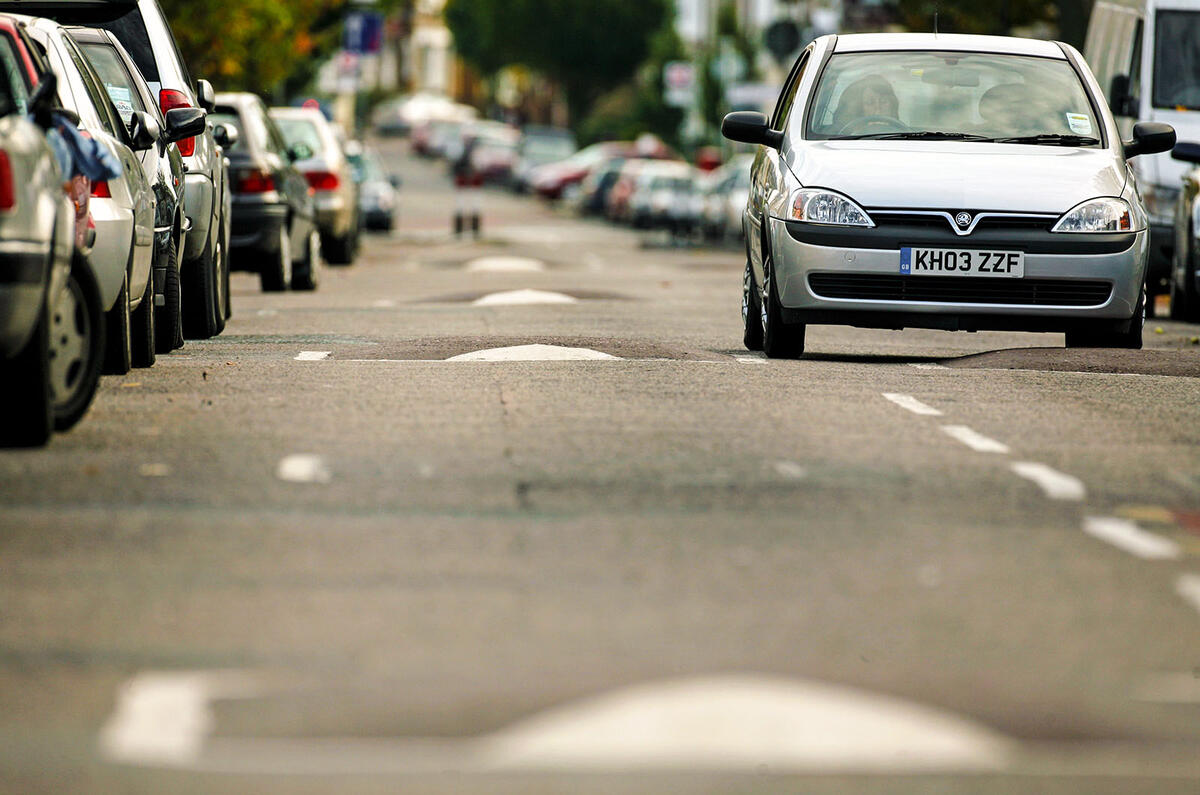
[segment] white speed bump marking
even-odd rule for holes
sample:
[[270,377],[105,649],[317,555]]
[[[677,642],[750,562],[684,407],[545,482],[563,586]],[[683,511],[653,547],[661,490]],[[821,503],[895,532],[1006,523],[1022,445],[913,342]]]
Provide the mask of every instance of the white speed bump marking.
[[168,477],[171,473],[171,469],[168,464],[156,462],[157,463],[149,463],[141,464],[138,469],[139,476],[157,478]]
[[502,273],[525,272],[538,272],[546,270],[545,263],[540,260],[532,258],[511,256],[489,256],[475,259],[467,263],[466,271],[471,272],[493,272]]
[[329,483],[332,478],[331,472],[322,457],[314,454],[292,454],[281,459],[276,470],[276,475],[278,479],[288,482],[299,483]]
[[935,363],[917,363],[909,362],[909,366],[917,369],[928,370],[943,370],[950,369],[943,365]]
[[1019,476],[1035,483],[1044,493],[1048,498],[1066,501],[1082,501],[1086,495],[1086,488],[1082,481],[1075,477],[1058,471],[1044,464],[1035,462],[1015,462],[1010,467],[1013,472]]
[[942,427],[943,432],[965,445],[978,452],[1001,454],[1010,453],[1007,445],[980,434],[967,426],[957,425],[946,425]]
[[573,304],[578,303],[578,299],[563,293],[530,289],[517,290],[494,293],[480,297],[472,302],[472,306],[506,306],[552,304]]
[[1186,601],[1192,607],[1200,612],[1200,575],[1188,573],[1180,576],[1176,582],[1176,593]]
[[891,393],[883,393],[884,398],[905,409],[915,414],[926,416],[942,416],[943,412],[926,404],[907,394]]
[[619,360],[619,357],[591,349],[538,344],[532,344],[483,350],[454,356],[444,360],[448,362],[491,362],[536,361],[599,360]]
[[107,759],[124,764],[246,774],[298,774],[541,771],[615,773],[635,771],[812,772],[941,772],[996,771],[1006,767],[1014,751],[1013,741],[964,718],[891,697],[819,682],[750,675],[733,675],[660,681],[630,687],[554,708],[493,733],[471,738],[299,738],[217,737],[212,702],[276,694],[281,689],[238,672],[144,672],[121,687],[115,710],[100,734],[100,750]]
[[293,359],[299,361],[318,361],[326,359],[333,352],[329,351],[302,351]]
[[1086,518],[1083,526],[1084,532],[1093,537],[1103,541],[1139,558],[1150,560],[1172,560],[1181,558],[1182,551],[1178,544],[1169,539],[1144,530],[1131,520],[1114,517],[1100,517],[1092,516]]
[[807,471],[805,467],[796,462],[788,460],[781,460],[774,463],[773,469],[782,477],[794,480],[799,480],[807,477]]

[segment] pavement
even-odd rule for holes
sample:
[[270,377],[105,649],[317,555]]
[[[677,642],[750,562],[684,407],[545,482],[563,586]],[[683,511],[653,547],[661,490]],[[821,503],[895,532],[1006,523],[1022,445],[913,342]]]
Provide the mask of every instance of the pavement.
[[584,219],[525,197],[485,191],[483,237],[458,240],[449,234],[454,199],[443,169],[381,141],[388,165],[404,178],[397,231],[368,238],[357,265],[326,270],[318,293],[263,294],[249,273],[233,278],[234,315],[223,335],[160,358],[154,368],[104,379],[89,417],[41,451],[0,451],[0,791],[13,792],[987,792],[1196,792],[1200,782],[1200,347],[1197,326],[1151,319],[1144,352],[1064,350],[1062,335],[810,328],[804,359],[772,362],[740,348],[741,255],[737,247],[687,247]]

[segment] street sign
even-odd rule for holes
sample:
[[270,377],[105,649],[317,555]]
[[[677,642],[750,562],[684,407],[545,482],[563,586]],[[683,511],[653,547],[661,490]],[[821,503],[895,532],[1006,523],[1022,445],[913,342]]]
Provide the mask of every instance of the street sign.
[[779,19],[769,25],[764,32],[764,42],[767,48],[779,63],[784,63],[789,57],[799,49],[801,42],[801,32],[795,21],[788,19]]
[[384,19],[382,15],[376,12],[356,11],[347,15],[344,23],[343,48],[347,51],[360,54],[377,53],[382,49]]
[[664,84],[664,99],[667,105],[674,107],[690,107],[695,104],[696,88],[696,72],[695,65],[688,61],[669,61],[664,66],[663,78]]

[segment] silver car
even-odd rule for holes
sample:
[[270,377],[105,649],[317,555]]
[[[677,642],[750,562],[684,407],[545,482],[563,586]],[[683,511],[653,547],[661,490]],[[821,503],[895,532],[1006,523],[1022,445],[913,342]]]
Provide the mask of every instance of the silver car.
[[1132,140],[1122,141],[1101,89],[1077,50],[1062,43],[1002,37],[917,34],[863,34],[820,37],[806,48],[791,71],[772,117],[746,112],[726,116],[722,131],[730,139],[759,145],[744,220],[748,252],[742,302],[746,346],[779,358],[802,354],[807,324],[846,324],[872,328],[999,329],[1066,332],[1068,346],[1140,348],[1145,305],[1143,286],[1148,247],[1146,215],[1129,158],[1171,149],[1176,135],[1167,124],[1136,124]]

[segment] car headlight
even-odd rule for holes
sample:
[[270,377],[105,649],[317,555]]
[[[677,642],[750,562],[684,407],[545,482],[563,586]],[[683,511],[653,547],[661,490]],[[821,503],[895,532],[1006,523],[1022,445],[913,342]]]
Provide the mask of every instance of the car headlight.
[[1050,231],[1054,232],[1079,233],[1103,233],[1124,232],[1133,231],[1133,216],[1130,206],[1124,200],[1116,198],[1098,198],[1081,203],[1063,215]]
[[828,190],[803,188],[792,193],[789,216],[791,220],[817,224],[862,227],[872,228],[875,226],[865,211],[849,198]]

